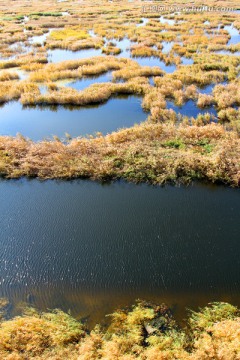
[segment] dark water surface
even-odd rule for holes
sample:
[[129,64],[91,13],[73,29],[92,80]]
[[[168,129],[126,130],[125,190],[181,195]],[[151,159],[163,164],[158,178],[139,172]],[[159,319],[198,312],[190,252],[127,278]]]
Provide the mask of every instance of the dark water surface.
[[[171,304],[179,314],[186,306],[195,308],[214,300],[229,301],[240,306],[240,260],[239,256],[240,246],[240,191],[228,188],[202,185],[183,187],[157,187],[119,182],[105,185],[88,181],[74,181],[70,182],[26,180],[10,181],[0,180],[0,232],[0,296],[7,296],[15,306],[21,301],[27,301],[41,309],[60,307],[65,310],[71,309],[73,315],[79,317],[90,317],[91,321],[97,321],[117,307],[129,304],[137,298],[142,298]],[[18,312],[14,306],[13,313]]]

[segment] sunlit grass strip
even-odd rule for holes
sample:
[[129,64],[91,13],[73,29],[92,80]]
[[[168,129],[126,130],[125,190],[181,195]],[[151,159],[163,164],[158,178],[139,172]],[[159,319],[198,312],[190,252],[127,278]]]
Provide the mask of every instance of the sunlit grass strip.
[[[67,61],[55,64],[49,64],[42,68],[30,74],[29,79],[32,81],[39,82],[54,81],[62,79],[71,78],[81,78],[84,76],[90,76],[99,75],[110,70],[118,70],[129,65],[133,63],[131,60],[125,61],[121,59],[117,59],[113,57],[92,57],[94,58],[74,61]],[[21,67],[26,69],[26,66]]]
[[130,81],[127,83],[114,84],[112,83],[102,83],[100,84],[96,83],[90,86],[82,91],[78,91],[74,89],[68,88],[61,88],[55,91],[52,91],[43,95],[35,93],[35,94],[25,92],[21,97],[20,100],[23,105],[60,104],[70,104],[75,105],[82,106],[90,104],[99,103],[103,102],[107,100],[112,96],[118,94],[143,94],[150,87],[147,80],[143,79],[140,83],[136,77],[134,81]]
[[37,96],[41,93],[40,92],[38,86],[34,83],[22,81],[3,81],[5,82],[0,82],[0,103],[4,103],[9,101],[12,100],[16,100],[18,99],[25,93],[31,94],[32,97]]
[[19,75],[15,72],[4,71],[0,71],[0,82],[2,81],[17,80],[19,79]]
[[73,29],[65,28],[67,29],[52,31],[49,37],[55,40],[62,40],[60,41],[67,40],[81,40],[86,39],[91,36],[84,31],[85,30],[77,29]]
[[45,178],[63,178],[67,179],[84,177],[101,180],[123,178],[130,181],[139,182],[148,182],[156,184],[186,182],[196,179],[203,179],[213,182],[222,182],[234,186],[240,186],[240,140],[236,133],[226,131],[222,125],[210,124],[205,126],[187,125],[176,126],[170,123],[166,124],[145,122],[132,128],[122,130],[103,137],[74,139],[67,144],[60,141],[44,141],[37,143],[22,138],[0,137],[0,174],[5,177],[16,178],[23,176]]

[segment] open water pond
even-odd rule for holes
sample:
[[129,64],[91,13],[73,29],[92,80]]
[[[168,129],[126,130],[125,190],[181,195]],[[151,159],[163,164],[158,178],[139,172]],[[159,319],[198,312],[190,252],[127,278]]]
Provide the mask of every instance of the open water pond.
[[0,296],[7,296],[14,306],[11,311],[16,313],[16,306],[19,301],[25,301],[42,309],[59,307],[65,310],[70,309],[74,316],[85,317],[99,321],[103,315],[110,312],[117,307],[127,305],[139,297],[160,302],[164,301],[173,306],[178,313],[187,306],[195,308],[212,300],[225,301],[240,305],[240,286],[239,277],[240,265],[239,250],[240,225],[239,221],[240,205],[240,194],[238,190],[217,186],[196,184],[188,187],[157,187],[119,182],[104,185],[89,181],[50,181],[24,180],[0,180],[1,231],[0,244]]
[[141,107],[141,98],[134,96],[123,96],[112,98],[103,104],[92,106],[78,107],[70,106],[66,107],[60,106],[48,106],[24,107],[18,102],[11,102],[6,104],[0,108],[0,134],[14,136],[18,133],[35,141],[41,140],[45,138],[49,138],[55,135],[61,138],[67,133],[73,137],[100,132],[106,134],[124,127],[130,127],[145,120],[148,117]]

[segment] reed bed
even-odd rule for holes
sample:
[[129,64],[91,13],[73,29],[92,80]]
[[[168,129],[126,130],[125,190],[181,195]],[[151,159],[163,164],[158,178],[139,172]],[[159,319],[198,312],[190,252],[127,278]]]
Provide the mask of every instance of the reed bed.
[[8,69],[13,68],[20,67],[24,65],[35,64],[45,64],[48,62],[47,58],[44,54],[40,53],[38,54],[32,54],[22,55],[15,59],[14,60],[0,61],[0,69]]
[[[0,356],[7,360],[40,359],[50,359],[54,360],[61,359],[83,360],[106,359],[143,359],[147,360],[164,359],[195,360],[213,358],[217,360],[224,359],[238,359],[240,335],[239,329],[240,321],[238,308],[227,303],[214,303],[196,311],[188,311],[188,318],[184,322],[185,328],[180,327],[174,318],[171,310],[164,304],[159,305],[148,303],[144,301],[138,301],[135,305],[123,310],[118,310],[110,315],[109,324],[105,329],[98,324],[90,331],[69,315],[59,310],[42,313],[27,307],[21,315],[8,320],[1,319],[0,328]],[[2,302],[3,310],[6,303],[3,298]]]
[[33,97],[39,95],[40,93],[38,86],[34,83],[22,81],[3,81],[5,82],[0,82],[0,103],[4,103],[9,101],[11,100],[15,100],[20,99],[21,96],[26,93],[30,96],[28,97]]
[[19,75],[15,72],[5,71],[0,71],[0,82],[4,81],[17,80],[19,79]]
[[173,73],[173,77],[180,80],[185,84],[193,84],[202,86],[207,85],[214,83],[217,83],[222,82],[227,79],[227,77],[226,73],[217,70],[205,71],[201,70],[199,66],[197,65],[192,65],[188,66],[181,66]]
[[104,53],[108,55],[117,55],[121,53],[121,49],[115,46],[110,45],[106,45],[108,46],[102,48],[102,53]]
[[[89,59],[75,60],[69,61],[65,61],[55,64],[48,64],[38,70],[39,65],[32,65],[32,71],[36,66],[37,71],[31,73],[29,77],[32,81],[38,82],[53,81],[69,78],[80,78],[83,76],[89,76],[98,75],[111,70],[118,70],[126,67],[127,68],[130,66],[137,66],[136,63],[128,59],[121,59],[111,56],[101,57],[93,57]],[[20,68],[25,69],[31,69],[29,65],[24,65]]]
[[124,67],[123,69],[115,71],[112,73],[113,79],[118,80],[116,79],[120,79],[127,80],[135,77],[139,77],[143,76],[145,77],[156,76],[162,76],[166,73],[158,67],[156,66],[157,67],[142,66],[144,67],[136,66],[127,66],[129,67]]
[[[213,358],[217,360],[224,359],[234,359],[238,358],[240,337],[239,328],[239,309],[227,303],[213,303],[196,311],[188,310],[188,316],[184,323],[185,327],[180,327],[174,317],[171,310],[164,304],[158,305],[139,300],[134,305],[122,310],[118,310],[111,314],[108,326],[104,328],[98,324],[90,331],[78,321],[69,315],[59,310],[40,312],[32,308],[25,308],[21,315],[7,320],[3,318],[0,324],[0,356],[6,360],[15,359],[21,360],[26,359],[71,359],[75,360],[92,359],[144,359],[148,360],[159,359],[167,359],[192,360]],[[2,298],[1,302],[3,313],[8,305],[6,300]]]
[[238,78],[237,80],[233,82],[226,85],[218,85],[214,87],[213,92],[214,98],[216,102],[219,109],[222,109],[227,108],[234,105],[240,105],[240,87],[239,89],[240,82]]
[[51,31],[50,38],[57,40],[63,41],[64,40],[72,40],[70,41],[78,40],[82,40],[88,38],[89,36],[91,36],[81,29],[72,29],[66,28],[62,30]]
[[[86,178],[102,180],[123,178],[129,181],[162,184],[168,182],[186,182],[196,179],[203,179],[213,182],[222,182],[234,186],[240,186],[240,167],[239,163],[240,147],[240,141],[236,133],[227,131],[223,125],[212,123],[204,126],[190,125],[181,125],[177,126],[173,123],[146,122],[129,129],[125,129],[105,136],[99,136],[95,138],[80,138],[74,139],[67,144],[60,141],[44,141],[37,143],[22,138],[0,137],[1,160],[0,172],[3,177],[17,178],[23,176],[45,178]],[[211,146],[211,152],[205,150],[203,144],[206,140]],[[175,142],[181,141],[182,146],[174,146]]]
[[[146,121],[129,129],[123,129],[104,136],[99,133],[84,138],[44,140],[36,143],[20,135],[16,137],[0,136],[0,176],[5,178],[36,177],[40,179],[63,179],[86,178],[102,181],[121,179],[134,182],[185,184],[195,180],[202,180],[214,183],[222,183],[235,187],[240,187],[240,85],[239,81],[240,57],[236,55],[240,49],[239,44],[227,45],[231,35],[224,27],[232,24],[240,31],[239,14],[221,12],[203,13],[193,12],[177,14],[141,12],[143,3],[137,1],[129,2],[124,0],[119,2],[77,1],[58,2],[54,0],[43,0],[36,2],[10,0],[0,3],[0,103],[18,99],[24,105],[74,104],[80,106],[103,102],[119,94],[134,94],[143,96],[142,107],[151,114]],[[209,359],[224,360],[240,358],[240,329],[239,310],[228,304],[214,304],[197,312],[192,312],[184,329],[179,327],[166,306],[156,306],[141,301],[127,311],[118,311],[111,316],[111,322],[107,330],[98,326],[89,332],[82,324],[60,311],[41,313],[29,310],[22,316],[7,320],[2,317],[0,324],[0,358],[8,360],[37,359],[68,359],[88,360],[92,359],[189,360]],[[177,64],[177,70],[168,75],[160,67],[142,67],[134,60],[106,56],[49,64],[46,52],[50,49],[66,49],[72,51],[91,48],[101,49],[104,54],[118,55],[122,49],[115,42],[126,38],[132,42],[130,52],[133,57],[155,57],[167,64]],[[98,75],[112,70],[113,81],[124,80],[124,83],[97,83],[82,91],[57,86],[57,81],[65,79],[80,79],[87,76]],[[177,115],[173,110],[166,108],[168,99],[180,106],[190,99],[194,100],[198,107],[202,108],[214,105],[217,111],[217,121],[209,113],[199,114],[196,118]],[[42,44],[31,45],[31,37],[46,34],[51,28],[55,28]],[[29,73],[29,79],[22,81],[14,70],[17,66]],[[215,83],[212,94],[201,94],[197,88]],[[169,53],[162,53],[164,41],[174,41]],[[182,56],[193,60],[193,65],[181,65]],[[40,94],[39,84],[45,84],[49,90],[46,94]],[[160,23],[160,15],[169,20],[174,20],[174,24]],[[208,6],[222,6],[222,2],[209,0]],[[149,20],[146,25],[138,27],[143,16]],[[7,308],[7,301],[0,301],[0,308]],[[230,52],[224,55],[213,53],[221,50]],[[154,75],[154,86],[150,85],[148,79]],[[224,6],[236,6],[230,1],[225,1]],[[163,326],[153,327],[158,319]],[[164,5],[173,5],[171,1]]]
[[[213,51],[226,50],[233,54],[239,50],[239,45],[228,45],[230,34],[224,27],[231,24],[240,29],[238,15],[233,13],[193,13],[170,14],[166,11],[162,13],[141,13],[143,3],[122,1],[116,4],[104,1],[100,4],[96,1],[84,1],[84,6],[79,7],[78,1],[62,2],[42,0],[36,4],[10,0],[11,4],[11,13],[6,5],[0,3],[1,21],[1,43],[0,52],[4,55],[14,54],[17,48],[10,48],[12,44],[22,43],[31,47],[30,53],[19,55],[13,59],[0,60],[0,101],[19,100],[25,105],[62,105],[71,104],[83,106],[93,103],[101,103],[118,94],[134,94],[141,95],[143,99],[142,106],[150,115],[147,122],[143,125],[144,129],[162,125],[175,127],[175,133],[179,131],[177,123],[200,132],[202,127],[212,126],[213,119],[210,114],[199,115],[195,118],[178,116],[173,110],[166,108],[168,100],[174,101],[175,105],[182,106],[190,99],[196,102],[198,107],[206,107],[214,105],[218,113],[218,118],[227,140],[227,136],[237,142],[239,134],[239,90],[239,75],[240,57],[213,53]],[[161,176],[166,180],[175,178],[172,173],[177,172],[175,179],[181,178],[176,170],[177,162],[181,163],[187,174],[185,178],[191,178],[189,167],[193,166],[192,178],[197,177],[198,172],[194,167],[195,162],[201,164],[200,177],[214,181],[218,181],[205,170],[201,166],[210,167],[218,179],[236,186],[237,180],[232,174],[228,176],[222,171],[218,177],[215,166],[220,152],[226,150],[222,139],[217,141],[211,153],[206,153],[202,147],[189,147],[185,144],[179,148],[164,146],[154,149],[141,138],[150,154],[143,152],[147,160],[142,161],[146,169],[154,167],[153,175],[140,175],[145,170],[134,160],[133,174],[137,173],[135,181],[144,180],[162,183]],[[46,51],[57,48],[73,51],[89,48],[102,49],[102,53],[114,55],[49,64]],[[161,68],[140,66],[134,60],[115,57],[121,50],[116,41],[126,39],[131,41],[131,55],[136,57],[148,57],[153,56],[161,60],[166,64],[176,64],[176,71],[167,75]],[[112,71],[113,82],[100,84],[96,83],[83,91],[79,91],[59,85],[58,81],[66,79],[81,79],[88,76],[95,76]],[[109,159],[109,178],[122,177],[132,179],[135,175],[126,175],[131,171],[115,169]],[[44,44],[30,45],[31,36],[46,34],[51,28],[55,28],[46,39]],[[28,80],[20,81],[17,74],[9,70],[16,67],[29,72]],[[197,88],[216,83],[212,94],[201,94]],[[101,178],[101,167],[107,166],[104,160],[98,168],[99,176],[86,169],[89,178]],[[173,41],[173,46],[168,53],[163,52],[163,41]],[[109,137],[103,138],[80,140],[94,145],[101,141],[108,141]],[[193,60],[193,65],[182,65],[182,56]],[[39,84],[45,85],[49,91],[45,94],[40,94]],[[61,146],[66,150],[65,144],[47,143],[48,147]],[[164,175],[156,175],[161,166],[165,167]],[[69,177],[81,175],[81,171],[71,172]],[[154,76],[154,87],[149,84],[148,78]],[[142,16],[148,19],[144,26],[137,26],[143,21]],[[169,165],[162,159],[165,155],[170,158]],[[158,161],[160,156],[160,161],[156,170],[152,163]],[[160,22],[160,15],[164,16],[165,22]],[[128,130],[135,132],[142,126]],[[133,144],[138,147],[142,152],[141,144]],[[219,84],[228,80],[228,85]],[[165,19],[175,21],[168,24]],[[125,83],[116,83],[122,79]],[[125,130],[121,130],[118,134],[123,134]]]
[[114,83],[102,83],[100,84],[96,83],[90,86],[82,91],[78,91],[74,89],[68,88],[60,88],[54,91],[44,94],[26,92],[22,94],[20,100],[23,105],[40,105],[45,104],[49,105],[58,104],[64,105],[68,104],[80,106],[84,106],[89,104],[100,103],[107,101],[110,97],[114,95],[125,94],[143,94],[150,86],[146,78],[138,82],[138,78],[134,78],[134,81],[130,81],[126,83],[112,84]]

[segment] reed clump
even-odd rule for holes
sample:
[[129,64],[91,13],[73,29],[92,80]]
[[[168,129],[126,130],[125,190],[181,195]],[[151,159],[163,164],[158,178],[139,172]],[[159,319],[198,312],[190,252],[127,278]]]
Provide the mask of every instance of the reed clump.
[[110,45],[106,45],[108,46],[102,48],[102,53],[109,55],[117,55],[121,53],[121,49],[115,46]]
[[55,64],[48,64],[44,67],[42,67],[38,70],[34,71],[30,73],[29,79],[34,82],[38,82],[55,81],[68,78],[70,79],[75,78],[75,79],[79,78],[80,79],[84,76],[95,76],[107,72],[111,70],[119,70],[126,67],[127,68],[133,64],[135,64],[130,60],[126,59],[119,59],[112,56],[108,56],[104,57],[94,57],[90,59],[86,59],[73,61],[65,61]]
[[133,57],[148,57],[155,56],[155,58],[158,54],[158,51],[155,50],[150,47],[141,45],[136,45],[131,47],[131,53]]
[[121,94],[142,94],[150,87],[148,83],[147,78],[140,82],[136,80],[139,78],[135,78],[126,83],[112,84],[114,83],[102,83],[100,84],[96,83],[90,86],[82,91],[78,91],[74,89],[62,87],[54,91],[44,94],[30,93],[26,92],[22,94],[20,100],[23,105],[60,104],[69,104],[81,106],[91,104],[104,102],[114,95]]
[[[146,122],[129,129],[125,129],[111,134],[90,139],[74,139],[66,145],[60,141],[42,141],[37,144],[25,139],[6,137],[0,137],[1,161],[1,175],[12,178],[24,176],[44,178],[66,178],[87,177],[93,179],[110,179],[123,178],[130,181],[139,182],[161,183],[170,182],[176,183],[190,181],[194,179],[205,179],[211,182],[222,182],[234,186],[240,186],[240,167],[239,163],[240,149],[240,142],[236,133],[225,130],[223,125],[212,123],[202,126],[185,124],[177,126],[171,123],[156,122]],[[180,148],[166,148],[165,142],[180,139],[184,146]],[[209,153],[205,153],[199,144],[200,139],[207,139],[213,150]]]
[[201,70],[199,66],[194,64],[189,66],[188,65],[184,66],[181,66],[172,74],[174,78],[181,80],[184,84],[189,84],[189,85],[193,84],[202,86],[205,85],[222,82],[226,79],[226,76],[224,72],[216,70],[206,71]]
[[144,77],[157,76],[161,76],[165,74],[165,72],[158,67],[153,67],[145,66],[141,67],[136,65],[137,66],[131,66],[125,67],[112,73],[113,79],[117,80],[118,79],[128,80],[135,77],[139,77],[143,76]]
[[15,72],[5,71],[0,71],[0,82],[4,81],[17,80],[19,79],[19,75]]
[[201,108],[207,107],[212,105],[213,103],[214,105],[214,96],[210,95],[204,94],[199,93],[198,99],[197,102],[197,106]]
[[240,87],[239,89],[240,82],[238,78],[237,80],[226,85],[218,85],[214,87],[213,92],[214,98],[219,109],[222,109],[227,108],[234,105],[239,105],[240,103]]
[[27,64],[34,64],[32,63],[39,64],[45,64],[48,62],[47,58],[45,54],[40,53],[38,54],[32,54],[22,55],[15,59],[14,60],[0,61],[0,69],[7,69],[16,67],[20,67]]
[[19,99],[23,94],[28,93],[30,97],[31,96],[33,97],[39,95],[40,93],[38,86],[34,83],[29,82],[25,81],[3,81],[5,82],[0,82],[0,103],[9,102],[7,101]]
[[52,31],[50,35],[51,38],[55,40],[61,40],[59,41],[68,40],[72,41],[77,40],[82,40],[88,38],[90,35],[85,32],[84,30],[80,29],[72,29],[66,28],[62,30],[60,30]]
[[78,321],[59,310],[45,313],[41,313],[31,308],[26,309],[22,315],[9,320],[1,319],[0,326],[0,356],[7,360],[13,360],[37,359],[41,360],[52,359],[92,360],[103,359],[117,359],[121,360],[128,359],[142,359],[149,360],[162,359],[171,360],[176,359],[183,360],[214,359],[218,360],[225,359],[235,359],[239,358],[240,321],[238,308],[227,303],[214,303],[196,311],[189,311],[187,320],[184,321],[185,328],[179,326],[173,316],[171,309],[164,304],[158,305],[139,300],[135,305],[122,310],[118,310],[109,316],[109,324],[105,329],[97,324],[90,332]]

